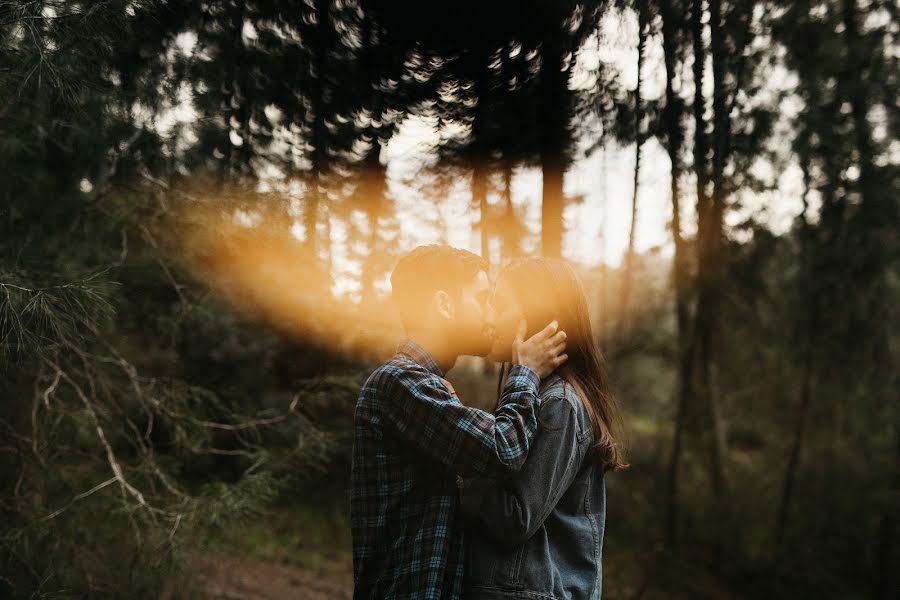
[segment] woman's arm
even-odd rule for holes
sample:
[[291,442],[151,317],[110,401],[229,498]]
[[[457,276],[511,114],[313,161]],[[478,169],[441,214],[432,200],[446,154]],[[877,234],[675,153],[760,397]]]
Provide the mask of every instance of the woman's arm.
[[459,492],[464,513],[500,544],[512,547],[521,545],[534,534],[561,498],[579,470],[589,440],[580,440],[577,415],[572,405],[565,399],[554,397],[542,401],[540,412],[541,429],[535,439],[524,465],[518,473],[507,479],[464,479]]

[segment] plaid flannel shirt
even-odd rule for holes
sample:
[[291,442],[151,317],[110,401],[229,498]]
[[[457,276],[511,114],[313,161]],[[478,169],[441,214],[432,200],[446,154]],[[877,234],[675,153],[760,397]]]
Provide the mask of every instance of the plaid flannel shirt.
[[521,469],[537,429],[537,418],[539,377],[534,371],[521,365],[513,367],[503,389],[500,405],[495,414],[462,405],[432,357],[419,345],[406,341],[391,360],[376,369],[363,386],[356,406],[351,481],[351,513],[355,599],[455,599],[461,596],[464,564],[464,542],[456,475],[504,476]]

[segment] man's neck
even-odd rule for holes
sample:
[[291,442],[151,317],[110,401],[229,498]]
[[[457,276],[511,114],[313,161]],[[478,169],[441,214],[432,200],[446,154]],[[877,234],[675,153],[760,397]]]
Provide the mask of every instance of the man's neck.
[[408,339],[422,347],[434,360],[444,374],[454,367],[458,354],[447,347],[446,339],[446,335],[440,335],[436,332],[417,331],[407,333]]

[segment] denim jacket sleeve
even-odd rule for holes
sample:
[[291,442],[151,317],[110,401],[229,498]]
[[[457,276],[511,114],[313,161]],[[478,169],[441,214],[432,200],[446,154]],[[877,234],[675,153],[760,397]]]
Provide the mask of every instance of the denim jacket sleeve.
[[579,431],[578,416],[568,400],[560,398],[549,398],[542,401],[540,413],[541,427],[523,467],[517,474],[505,479],[474,478],[465,480],[460,490],[461,505],[465,515],[503,546],[512,547],[521,545],[533,535],[551,512],[576,476],[588,444]]

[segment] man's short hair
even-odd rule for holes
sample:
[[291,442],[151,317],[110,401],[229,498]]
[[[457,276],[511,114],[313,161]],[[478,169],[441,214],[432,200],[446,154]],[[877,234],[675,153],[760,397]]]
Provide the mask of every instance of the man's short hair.
[[467,284],[481,271],[488,272],[488,264],[483,258],[470,252],[445,245],[428,245],[417,247],[399,261],[391,274],[392,298],[398,310],[404,326],[407,330],[423,325],[429,302],[436,291],[443,290],[457,299],[463,287]]

